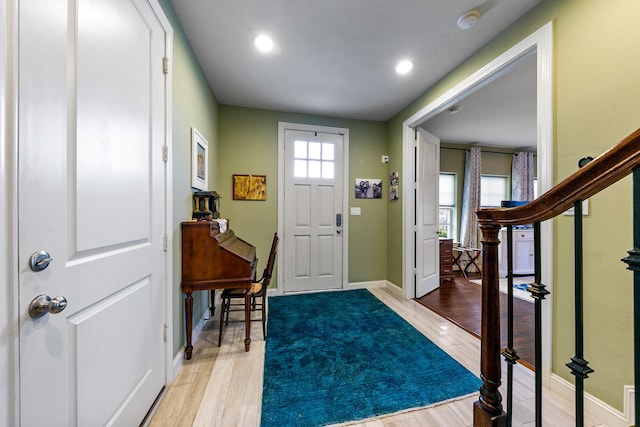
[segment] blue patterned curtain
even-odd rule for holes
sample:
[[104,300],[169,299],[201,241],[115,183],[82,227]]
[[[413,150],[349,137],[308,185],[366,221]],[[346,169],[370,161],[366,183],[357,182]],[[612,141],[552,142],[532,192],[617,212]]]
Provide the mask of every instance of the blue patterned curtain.
[[535,170],[534,155],[532,152],[518,152],[513,155],[512,164],[512,200],[517,201],[528,201],[533,200],[534,196],[534,168]]
[[462,202],[460,243],[462,247],[478,248],[478,224],[476,212],[480,205],[480,188],[481,166],[481,151],[479,147],[471,147],[466,153],[466,157],[463,196]]

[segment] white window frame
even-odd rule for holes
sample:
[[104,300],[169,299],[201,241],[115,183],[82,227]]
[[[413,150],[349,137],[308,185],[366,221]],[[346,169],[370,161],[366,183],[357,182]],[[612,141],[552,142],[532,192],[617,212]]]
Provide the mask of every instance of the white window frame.
[[[445,175],[453,177],[453,192],[452,196],[453,204],[447,205],[440,204],[442,200],[442,192],[440,186],[439,196],[440,194],[439,202],[439,210],[446,209],[450,211],[450,222],[447,224],[443,224],[448,226],[448,231],[447,236],[440,236],[443,237],[449,238],[457,240],[457,182],[457,174],[450,172],[439,172],[439,178]],[[439,220],[439,233],[440,231],[440,226],[443,225]]]

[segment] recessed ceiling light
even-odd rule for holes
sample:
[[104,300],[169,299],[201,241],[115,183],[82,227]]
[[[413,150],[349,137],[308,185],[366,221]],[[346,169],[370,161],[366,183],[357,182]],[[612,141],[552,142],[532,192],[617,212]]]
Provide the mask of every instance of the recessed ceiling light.
[[401,60],[397,65],[395,69],[398,74],[405,74],[409,73],[412,69],[413,67],[413,63],[409,60]]
[[457,23],[460,29],[466,30],[474,26],[480,17],[480,13],[477,9],[473,9],[460,16]]
[[273,40],[267,36],[265,35],[258,35],[254,40],[254,44],[259,51],[264,52],[269,52],[273,50],[274,44]]

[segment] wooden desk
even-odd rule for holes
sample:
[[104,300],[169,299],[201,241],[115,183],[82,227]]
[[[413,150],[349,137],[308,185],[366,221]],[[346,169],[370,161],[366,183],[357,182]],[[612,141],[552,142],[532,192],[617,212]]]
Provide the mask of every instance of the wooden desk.
[[236,236],[233,231],[229,229],[224,233],[220,233],[217,221],[201,221],[199,222],[185,222],[181,223],[182,233],[182,279],[181,284],[182,290],[185,294],[185,329],[186,337],[185,358],[190,360],[192,352],[193,291],[222,289],[229,288],[240,288],[245,289],[245,352],[250,350],[250,324],[251,304],[249,291],[255,279],[256,258],[254,246]]

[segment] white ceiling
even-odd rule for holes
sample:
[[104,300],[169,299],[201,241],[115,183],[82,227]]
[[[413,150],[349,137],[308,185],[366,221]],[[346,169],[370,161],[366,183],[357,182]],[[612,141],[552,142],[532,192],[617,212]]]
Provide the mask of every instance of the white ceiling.
[[[453,0],[171,0],[216,98],[220,104],[357,119],[385,121],[389,119],[525,13],[541,0]],[[524,146],[522,129],[513,115],[521,109],[511,106],[524,92],[500,89],[491,94],[491,103],[496,104],[512,129],[498,132],[496,124],[481,129],[496,146],[506,136]],[[486,123],[482,116],[496,117],[480,94],[489,94],[491,85],[468,98],[469,107],[464,105],[457,117],[463,117],[474,109],[478,123]],[[445,131],[446,118],[435,118],[431,131],[444,140],[484,142],[478,127],[473,130],[475,136]],[[275,52],[267,55],[258,53],[253,46],[253,39],[260,33],[268,33],[276,42]],[[475,8],[482,14],[475,26],[465,32],[457,27],[459,15]],[[401,76],[395,73],[396,61],[407,57],[415,63],[411,74]],[[534,87],[524,91],[528,95],[533,91],[535,121],[535,73]],[[530,109],[530,100],[523,103]]]
[[536,54],[532,53],[509,67],[505,74],[453,105],[459,110],[454,114],[446,110],[419,126],[439,137],[441,141],[497,147],[506,147],[531,151],[537,150],[537,113]]

